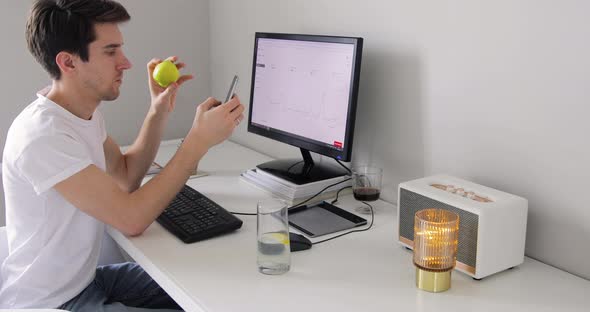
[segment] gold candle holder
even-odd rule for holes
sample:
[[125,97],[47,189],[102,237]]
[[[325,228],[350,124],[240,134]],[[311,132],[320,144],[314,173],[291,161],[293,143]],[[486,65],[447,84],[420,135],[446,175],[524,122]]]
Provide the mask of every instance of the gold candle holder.
[[414,250],[413,261],[416,268],[416,286],[420,289],[431,292],[440,292],[448,290],[451,285],[451,273],[455,266],[458,242],[459,216],[455,213],[441,209],[427,209],[418,211],[415,215],[414,232]]

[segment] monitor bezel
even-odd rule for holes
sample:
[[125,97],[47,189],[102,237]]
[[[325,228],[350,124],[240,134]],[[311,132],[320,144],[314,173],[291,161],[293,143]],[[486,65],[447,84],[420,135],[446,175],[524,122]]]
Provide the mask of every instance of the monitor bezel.
[[[255,37],[253,55],[251,87],[248,120],[248,132],[254,133],[274,140],[323,155],[347,162],[351,161],[356,113],[362,56],[363,38],[357,37],[330,36],[324,35],[296,34],[278,33],[256,32]],[[276,39],[302,41],[337,43],[354,44],[352,66],[351,85],[349,96],[347,119],[344,140],[342,150],[335,149],[324,142],[320,142],[276,129],[271,129],[257,125],[252,123],[252,118],[254,90],[258,44],[260,38],[271,39]]]

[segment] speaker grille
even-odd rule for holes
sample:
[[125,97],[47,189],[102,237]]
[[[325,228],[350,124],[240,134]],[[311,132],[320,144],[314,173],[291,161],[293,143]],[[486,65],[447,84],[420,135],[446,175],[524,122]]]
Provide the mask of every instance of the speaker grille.
[[414,216],[417,211],[427,208],[438,208],[448,210],[457,213],[460,218],[457,257],[457,261],[475,268],[476,263],[477,247],[478,223],[479,216],[472,213],[418,194],[401,188],[399,202],[399,236],[413,242],[414,238]]

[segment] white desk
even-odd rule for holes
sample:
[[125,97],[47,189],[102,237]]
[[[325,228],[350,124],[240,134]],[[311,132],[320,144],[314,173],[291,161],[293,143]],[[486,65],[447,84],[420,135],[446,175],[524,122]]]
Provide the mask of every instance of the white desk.
[[[269,276],[258,273],[256,265],[256,216],[239,216],[244,222],[242,228],[231,234],[191,244],[185,244],[170,234],[157,223],[153,223],[140,237],[129,238],[110,228],[109,233],[122,248],[132,257],[187,311],[267,311],[278,312],[297,311],[479,311],[590,311],[590,281],[583,279],[528,258],[522,266],[476,281],[458,271],[453,273],[451,290],[436,295],[415,288],[415,272],[412,262],[412,254],[397,244],[396,207],[378,200],[374,226],[370,231],[352,234],[315,246],[309,250],[292,253],[292,269],[284,275]],[[231,142],[226,142],[211,150],[201,162],[200,168],[210,173],[209,176],[189,180],[188,184],[232,212],[255,212],[257,200],[271,195],[239,179],[239,173],[271,158]],[[177,141],[163,143],[157,158],[158,163],[165,163],[176,149]],[[358,204],[348,195],[341,200],[339,206],[350,210]]]

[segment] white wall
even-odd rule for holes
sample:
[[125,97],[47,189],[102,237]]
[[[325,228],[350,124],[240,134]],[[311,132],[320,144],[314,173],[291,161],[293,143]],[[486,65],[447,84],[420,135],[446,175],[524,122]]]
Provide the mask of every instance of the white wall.
[[[590,1],[428,1],[326,0],[302,1],[249,0],[210,0],[212,88],[218,92],[226,88],[232,73],[237,72],[242,78],[238,93],[245,104],[249,102],[253,40],[256,31],[364,36],[365,41],[354,147],[354,162],[370,160],[384,167],[386,177],[383,198],[396,203],[396,187],[399,182],[436,173],[448,173],[530,199],[526,251],[529,256],[590,279],[590,268],[584,260],[590,258],[590,213],[586,197],[590,179],[590,146],[586,143],[590,128],[587,118],[590,113],[588,79],[590,72]],[[247,133],[243,123],[234,136],[235,140],[268,154],[280,157],[298,155],[296,149]]]
[[48,84],[48,77],[34,60],[27,50],[24,33],[27,12],[30,6],[30,1],[4,1],[0,6],[0,19],[1,23],[0,32],[0,38],[2,38],[2,49],[0,49],[0,57],[3,61],[2,68],[2,73],[0,76],[0,94],[2,94],[3,102],[0,106],[0,152],[2,152],[4,147],[7,132],[13,120],[23,108],[36,98],[35,92]]
[[2,179],[2,164],[0,161],[0,227],[4,226],[6,224],[5,217],[4,195]]

